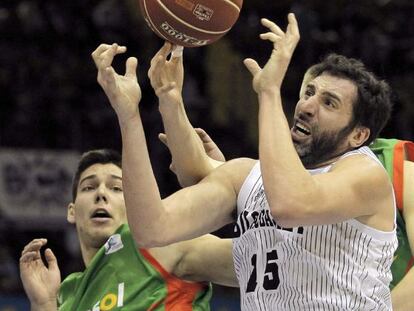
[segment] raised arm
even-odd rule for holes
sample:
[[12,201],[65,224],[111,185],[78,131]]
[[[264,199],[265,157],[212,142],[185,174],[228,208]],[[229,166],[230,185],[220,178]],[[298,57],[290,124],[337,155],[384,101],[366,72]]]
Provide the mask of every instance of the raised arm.
[[145,136],[138,107],[141,93],[137,82],[136,71],[137,61],[133,58],[128,58],[125,76],[118,75],[110,65],[113,57],[117,54],[117,45],[100,47],[92,54],[98,69],[98,81],[107,95],[113,108],[117,114],[121,131],[123,146],[122,162],[123,166],[123,187],[129,225],[136,241],[141,247],[152,247],[166,245],[171,243],[196,237],[215,230],[232,221],[232,212],[235,206],[238,188],[252,165],[252,161],[242,159],[229,162],[215,170],[200,183],[192,187],[186,188],[162,201],[152,169],[146,144]]
[[[410,244],[413,257],[414,257],[414,197],[413,193],[414,185],[414,162],[409,161],[405,161],[404,166],[404,208],[403,212],[408,238]],[[393,310],[398,311],[411,311],[414,304],[414,268],[412,267],[404,277],[391,292],[392,298]]]
[[[391,186],[386,173],[379,164],[366,156],[356,156],[339,160],[329,173],[312,176],[306,170],[302,163],[294,146],[289,125],[283,110],[280,91],[282,82],[294,51],[299,39],[299,32],[297,22],[293,14],[289,14],[288,19],[289,23],[286,32],[282,31],[277,25],[265,18],[262,23],[269,31],[261,35],[262,39],[270,41],[273,45],[271,55],[265,66],[261,68],[254,60],[249,59],[245,60],[245,64],[253,76],[253,86],[258,95],[259,107],[259,155],[265,191],[272,214],[281,226],[287,227],[333,223],[353,218],[363,218],[365,222],[371,216],[381,213],[376,222],[372,226],[385,231],[391,231],[393,225],[391,221],[393,217],[391,190]],[[368,131],[362,132],[359,137],[364,137]]]
[[148,73],[152,86],[159,100],[159,107],[169,144],[168,146],[172,156],[172,164],[178,179],[182,186],[188,186],[196,183],[206,176],[216,167],[218,163],[210,159],[203,148],[203,144],[190,122],[187,116],[184,105],[182,95],[182,90],[184,77],[183,58],[183,54],[182,47],[174,47],[167,41],[153,58],[151,62],[151,66]]
[[60,273],[56,258],[50,249],[46,249],[45,256],[47,262],[47,266],[43,263],[40,250],[47,243],[46,239],[35,239],[25,246],[20,259],[20,276],[26,293],[30,301],[31,307],[31,311],[57,311],[57,297],[61,281]]
[[[211,167],[215,168],[221,165],[226,161],[224,155],[219,148],[211,138],[204,130],[200,128],[196,128],[195,130],[203,145],[204,151],[209,158],[210,163]],[[170,165],[170,170],[175,173],[181,186],[186,187],[195,184],[196,180],[191,175],[187,176],[186,173],[190,170],[182,170],[178,171],[173,162]],[[160,141],[163,142],[170,151],[170,153],[172,152],[169,147],[167,135],[163,133],[160,133],[159,136]],[[192,142],[185,142],[183,148],[192,148],[188,146]]]

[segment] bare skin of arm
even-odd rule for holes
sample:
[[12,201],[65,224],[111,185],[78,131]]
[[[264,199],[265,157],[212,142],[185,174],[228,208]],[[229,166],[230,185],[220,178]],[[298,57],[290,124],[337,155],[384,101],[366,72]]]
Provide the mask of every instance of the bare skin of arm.
[[[222,285],[237,286],[237,282],[232,261],[232,246],[230,240],[222,240],[211,235],[206,235],[199,238],[173,244],[167,246],[150,249],[151,254],[159,261],[166,270],[180,278],[190,281],[211,281]],[[136,60],[132,58],[127,60],[127,73],[123,76],[117,75],[110,66],[113,58],[116,54],[125,52],[127,48],[114,45],[100,45],[92,55],[98,70],[98,80],[112,103],[128,103],[131,110],[131,119],[136,120],[138,113],[137,105],[141,95],[135,72],[136,66]],[[196,131],[201,138],[204,154],[219,157],[221,154],[216,146],[203,130]],[[135,221],[134,212],[127,208],[130,227],[135,239],[139,242],[135,230],[140,224]],[[181,228],[181,222],[176,225],[170,223],[157,233],[159,233],[168,228]],[[124,120],[122,111],[117,111],[120,118],[120,123]],[[128,167],[124,167],[124,181],[128,171]],[[142,125],[138,124],[139,133],[143,134]],[[124,187],[125,196],[131,191]],[[166,136],[162,138],[166,144]],[[174,203],[174,198],[168,199]],[[163,202],[159,198],[159,205]],[[157,186],[152,176],[153,183]]]
[[208,281],[225,286],[238,287],[238,283],[234,269],[232,253],[232,243],[231,239],[221,239],[210,234],[187,241],[175,243],[164,247],[152,248],[149,251],[161,264],[165,269],[179,278],[187,281],[200,282],[204,282]]
[[[266,194],[272,214],[281,226],[288,227],[338,222],[348,219],[355,218],[366,224],[385,231],[391,231],[393,227],[393,218],[391,186],[386,173],[376,162],[365,156],[354,156],[340,160],[329,173],[312,176],[307,172],[302,164],[293,144],[289,127],[283,111],[280,88],[294,50],[299,39],[299,33],[296,21],[292,13],[288,15],[289,23],[286,33],[281,30],[277,25],[267,20],[262,21],[263,25],[268,28],[269,32],[261,35],[262,39],[271,41],[273,45],[273,51],[266,65],[262,68],[252,59],[245,60],[245,65],[253,75],[253,88],[258,93],[259,105],[259,153],[264,184]],[[356,204],[362,201],[367,204]]]
[[202,142],[190,122],[187,116],[182,95],[182,90],[184,78],[183,57],[182,53],[178,56],[174,56],[173,47],[170,43],[166,42],[163,46],[156,54],[151,61],[151,66],[148,73],[152,86],[159,100],[159,108],[169,143],[169,147],[172,157],[172,163],[179,181],[181,185],[186,186],[195,184],[210,173],[217,166],[216,163],[209,158],[204,150]]
[[407,231],[408,237],[412,252],[414,257],[414,197],[413,193],[414,185],[414,162],[409,161],[405,161],[404,166],[404,190],[405,188],[404,197],[404,218],[406,222]]
[[[215,168],[224,163],[225,159],[218,147],[203,129],[193,129],[191,124],[187,117],[181,94],[183,81],[183,67],[182,56],[167,58],[172,48],[167,42],[153,59],[151,63],[151,67],[148,74],[155,92],[159,98],[159,108],[167,134],[160,134],[159,138],[169,149],[172,155],[172,162],[170,168],[177,176],[180,183],[183,187],[189,186],[194,184],[207,175]],[[230,239],[221,239],[211,235],[204,236],[187,241],[177,243],[164,247],[150,249],[152,254],[159,257],[175,276],[190,281],[210,281],[217,284],[228,286],[238,286],[237,280],[234,269],[232,253],[232,243]],[[162,254],[167,250],[168,254]]]
[[[413,256],[414,256],[414,198],[413,194],[414,184],[414,162],[405,161],[404,166],[404,208],[403,212],[405,221],[408,238]],[[412,267],[410,270],[391,292],[393,306],[393,310],[398,311],[411,311],[414,304],[414,270]]]
[[[225,162],[225,158],[222,152],[211,138],[203,129],[199,128],[195,128],[195,131],[200,139],[204,150],[199,150],[199,152],[204,152],[208,157],[210,164],[211,168],[216,168],[221,165]],[[176,167],[173,162],[170,165],[170,170],[175,173],[179,182],[182,187],[186,187],[195,184],[197,179],[191,174],[192,170],[181,170],[182,166]],[[168,139],[166,134],[162,133],[159,136],[160,141],[169,149],[171,154],[173,151],[169,147]],[[194,141],[183,142],[182,149],[191,148],[198,148],[198,146],[193,146],[189,145]],[[185,157],[191,157],[191,152],[185,154]],[[193,166],[198,164],[194,158]],[[181,161],[178,157],[176,161]],[[184,160],[188,162],[190,160]]]
[[141,91],[138,84],[136,75],[137,59],[132,57],[127,59],[125,76],[117,74],[111,65],[113,57],[117,54],[125,52],[126,48],[115,45],[101,45],[92,55],[98,70],[98,79],[118,117],[123,143],[123,185],[128,219],[134,238],[141,247],[154,247],[167,245],[172,243],[197,237],[215,230],[232,221],[232,213],[235,207],[238,190],[254,163],[251,159],[239,159],[228,162],[216,169],[198,184],[184,189],[161,201],[158,187],[154,176],[148,154],[144,132],[139,112],[138,105],[141,98]]

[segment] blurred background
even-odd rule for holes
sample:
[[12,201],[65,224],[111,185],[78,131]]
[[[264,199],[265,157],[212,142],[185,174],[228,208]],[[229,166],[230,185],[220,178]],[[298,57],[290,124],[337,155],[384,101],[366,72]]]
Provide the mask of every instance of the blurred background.
[[[69,202],[72,173],[80,154],[90,149],[105,148],[121,149],[120,135],[116,117],[96,80],[96,71],[90,55],[99,44],[116,42],[129,48],[126,55],[118,56],[115,62],[115,69],[123,73],[126,56],[136,56],[139,60],[139,78],[143,93],[141,110],[155,173],[164,197],[179,188],[176,178],[168,169],[170,156],[166,148],[158,141],[157,134],[163,130],[156,99],[147,79],[149,61],[163,42],[150,31],[141,17],[136,0],[9,0],[1,0],[0,8],[0,311],[29,310],[18,274],[18,260],[23,246],[34,237],[46,237],[57,256],[63,277],[83,267],[75,231],[66,222],[66,207]],[[395,105],[392,119],[381,136],[414,140],[414,2],[410,0],[377,0],[287,1],[245,0],[240,18],[232,30],[223,38],[210,46],[184,50],[184,57],[186,70],[184,96],[189,117],[194,126],[205,128],[229,159],[241,156],[257,157],[257,99],[251,88],[251,78],[241,61],[250,56],[263,65],[272,48],[268,42],[263,42],[257,37],[264,29],[259,22],[261,17],[266,17],[285,27],[287,12],[294,12],[299,22],[301,38],[283,86],[284,107],[287,115],[291,116],[297,100],[301,79],[307,67],[316,62],[329,52],[335,52],[360,59],[379,76],[387,80],[393,88]],[[212,310],[238,310],[237,290],[217,287]],[[229,230],[223,229],[216,233],[228,237]]]

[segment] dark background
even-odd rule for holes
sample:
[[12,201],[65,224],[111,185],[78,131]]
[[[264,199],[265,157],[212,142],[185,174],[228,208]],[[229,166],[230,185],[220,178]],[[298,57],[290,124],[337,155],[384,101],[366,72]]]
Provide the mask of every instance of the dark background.
[[[116,71],[123,72],[126,56],[136,56],[139,60],[139,79],[143,92],[141,110],[155,172],[163,197],[178,189],[175,177],[168,169],[170,157],[166,149],[156,138],[162,127],[156,100],[147,78],[148,62],[163,43],[147,27],[140,15],[136,0],[71,1],[45,0],[3,1],[0,5],[0,148],[29,149],[70,150],[80,152],[97,148],[121,149],[121,141],[116,117],[96,80],[96,71],[90,55],[99,44],[116,42],[129,48],[126,55],[118,56],[115,62]],[[263,65],[271,50],[270,43],[259,40],[258,35],[265,30],[259,23],[261,17],[267,17],[285,28],[287,12],[294,12],[299,22],[301,38],[283,86],[283,95],[286,114],[290,116],[296,103],[301,80],[306,68],[329,52],[335,52],[360,59],[379,76],[387,80],[393,88],[395,105],[392,119],[381,136],[414,140],[414,134],[414,22],[414,2],[410,0],[391,0],[361,1],[341,0],[329,1],[245,0],[241,15],[235,26],[224,38],[210,46],[184,50],[186,72],[184,94],[188,114],[194,126],[203,127],[216,141],[228,159],[240,156],[257,157],[257,111],[256,98],[251,89],[251,78],[241,62],[246,57],[254,58]],[[76,241],[66,228],[32,228],[17,226],[16,221],[0,215],[0,294],[22,294],[22,289],[18,276],[18,260],[22,246],[33,237],[45,236],[57,254],[63,276],[82,268],[79,252],[73,251]]]

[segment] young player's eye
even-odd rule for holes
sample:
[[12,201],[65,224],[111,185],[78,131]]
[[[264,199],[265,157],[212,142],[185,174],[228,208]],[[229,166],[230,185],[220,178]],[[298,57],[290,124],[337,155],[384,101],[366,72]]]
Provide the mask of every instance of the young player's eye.
[[81,187],[81,191],[91,191],[95,189],[96,188],[90,185],[86,185],[86,186]]

